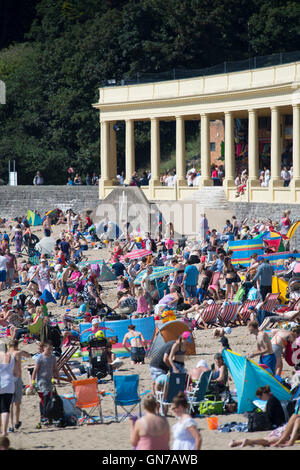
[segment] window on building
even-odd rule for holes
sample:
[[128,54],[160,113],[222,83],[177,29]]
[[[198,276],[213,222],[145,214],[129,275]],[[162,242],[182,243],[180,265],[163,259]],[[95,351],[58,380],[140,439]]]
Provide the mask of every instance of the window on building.
[[210,151],[215,151],[216,150],[215,146],[215,142],[210,142]]

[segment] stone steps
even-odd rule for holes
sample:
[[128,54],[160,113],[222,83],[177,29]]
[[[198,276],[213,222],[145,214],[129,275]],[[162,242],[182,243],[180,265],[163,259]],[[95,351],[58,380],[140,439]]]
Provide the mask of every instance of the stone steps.
[[213,186],[209,187],[200,188],[187,198],[184,200],[192,200],[196,201],[202,207],[207,209],[230,210],[231,206],[230,202],[228,202],[224,189],[221,187],[217,187]]

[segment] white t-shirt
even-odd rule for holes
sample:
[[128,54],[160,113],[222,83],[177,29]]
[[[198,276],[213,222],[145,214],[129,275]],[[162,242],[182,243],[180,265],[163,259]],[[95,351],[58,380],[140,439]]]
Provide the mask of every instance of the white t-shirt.
[[0,271],[5,271],[7,270],[7,266],[6,266],[8,261],[6,257],[4,256],[0,256]]

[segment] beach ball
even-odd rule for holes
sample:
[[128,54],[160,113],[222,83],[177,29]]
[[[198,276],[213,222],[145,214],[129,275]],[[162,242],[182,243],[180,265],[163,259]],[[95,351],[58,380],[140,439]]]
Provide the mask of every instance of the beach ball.
[[108,240],[104,240],[103,242],[104,244],[108,244]]
[[105,336],[103,331],[101,330],[100,330],[95,333],[95,338],[99,339],[99,340],[104,338]]

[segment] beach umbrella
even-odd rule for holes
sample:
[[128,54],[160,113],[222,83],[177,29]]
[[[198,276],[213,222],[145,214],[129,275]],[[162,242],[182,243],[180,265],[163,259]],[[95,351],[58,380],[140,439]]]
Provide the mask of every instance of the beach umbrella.
[[292,395],[288,389],[284,386],[270,373],[262,367],[253,361],[243,356],[228,349],[224,349],[222,355],[225,363],[234,381],[237,393],[238,405],[237,413],[239,414],[252,411],[255,407],[253,402],[256,398],[256,391],[259,387],[269,385],[272,393],[278,400],[291,400]]
[[[153,267],[153,271],[150,276],[151,281],[160,279],[178,270],[178,268],[171,266],[162,266],[160,267]],[[141,284],[142,278],[146,272],[146,270],[143,270],[136,278],[134,282],[134,284],[139,285]]]
[[142,249],[139,249],[129,252],[125,255],[120,257],[120,260],[123,261],[127,258],[131,260],[134,260],[142,258],[152,254],[152,251],[150,250]]

